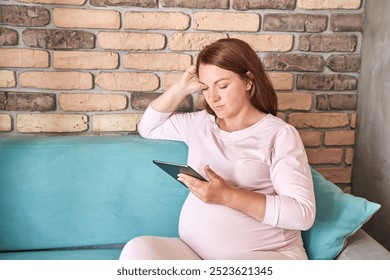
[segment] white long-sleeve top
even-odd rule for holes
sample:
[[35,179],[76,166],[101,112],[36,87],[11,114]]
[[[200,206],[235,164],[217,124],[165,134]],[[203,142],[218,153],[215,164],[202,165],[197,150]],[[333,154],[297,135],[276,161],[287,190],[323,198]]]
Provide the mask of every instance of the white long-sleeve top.
[[231,185],[266,195],[266,205],[264,221],[260,222],[241,212],[225,206],[205,203],[190,192],[182,207],[179,223],[179,236],[185,242],[203,259],[218,259],[240,252],[259,250],[273,251],[290,249],[303,246],[300,231],[310,229],[315,217],[315,202],[311,172],[303,144],[296,129],[282,120],[269,114],[254,125],[242,130],[231,132],[220,130],[215,121],[215,117],[204,111],[176,114],[158,112],[149,106],[140,122],[138,129],[141,136],[146,138],[184,141],[188,146],[188,164],[205,177],[204,166],[208,165]]

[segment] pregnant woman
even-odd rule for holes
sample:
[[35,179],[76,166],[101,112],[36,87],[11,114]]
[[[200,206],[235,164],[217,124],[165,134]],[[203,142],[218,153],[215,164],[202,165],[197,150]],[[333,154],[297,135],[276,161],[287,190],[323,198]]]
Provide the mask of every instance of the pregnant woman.
[[[165,139],[183,141],[188,145],[188,164],[209,181],[206,182],[181,173],[178,179],[188,187],[190,192],[182,207],[179,222],[179,238],[172,238],[152,236],[140,236],[129,241],[123,249],[120,258],[125,259],[294,259],[303,260],[307,259],[301,236],[301,230],[307,230],[312,226],[315,216],[315,203],[312,178],[304,147],[296,129],[277,117],[277,98],[273,87],[255,51],[244,41],[229,38],[217,41],[204,48],[197,57],[196,65],[189,68],[177,83],[151,103],[145,112],[138,129],[142,137],[154,139]],[[173,113],[187,96],[202,91],[205,101],[205,109],[197,112],[183,113]]]

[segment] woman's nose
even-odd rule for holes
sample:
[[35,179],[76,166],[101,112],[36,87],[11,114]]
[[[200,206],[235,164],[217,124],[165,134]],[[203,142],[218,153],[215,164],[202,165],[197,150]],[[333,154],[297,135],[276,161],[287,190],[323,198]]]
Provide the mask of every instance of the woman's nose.
[[220,96],[217,91],[218,90],[213,89],[209,89],[209,97],[212,102],[215,102],[220,100]]

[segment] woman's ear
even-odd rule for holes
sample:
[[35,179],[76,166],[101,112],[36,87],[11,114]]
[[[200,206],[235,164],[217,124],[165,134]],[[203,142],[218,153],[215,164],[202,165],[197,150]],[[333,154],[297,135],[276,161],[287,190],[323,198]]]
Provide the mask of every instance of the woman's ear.
[[248,70],[246,74],[247,78],[246,85],[245,87],[248,92],[252,87],[253,83],[253,81],[252,83],[253,79],[253,74],[249,71]]
[[248,72],[247,70],[246,75],[250,80],[253,80],[253,76],[254,77],[252,73],[249,71]]

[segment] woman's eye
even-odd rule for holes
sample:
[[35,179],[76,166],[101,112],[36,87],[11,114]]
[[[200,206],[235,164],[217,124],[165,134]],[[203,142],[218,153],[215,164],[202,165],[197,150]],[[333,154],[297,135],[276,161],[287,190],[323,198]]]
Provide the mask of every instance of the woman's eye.
[[221,89],[223,89],[227,88],[228,85],[219,85],[218,87]]

